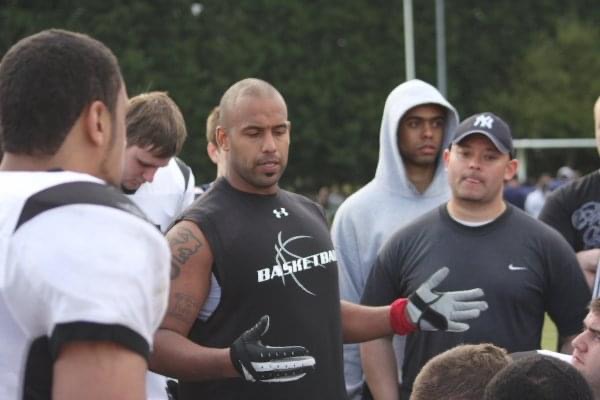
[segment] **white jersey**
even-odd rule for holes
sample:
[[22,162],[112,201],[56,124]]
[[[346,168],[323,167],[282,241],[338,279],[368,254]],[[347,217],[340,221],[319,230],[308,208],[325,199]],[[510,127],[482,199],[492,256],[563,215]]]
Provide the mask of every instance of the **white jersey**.
[[539,349],[541,350],[536,350],[520,352],[512,353],[510,355],[513,360],[537,354],[553,357],[561,360],[570,364],[572,364],[573,359],[571,355],[552,351],[543,349]]
[[138,205],[155,225],[159,226],[162,232],[165,232],[178,215],[194,201],[194,192],[195,180],[190,168],[174,156],[166,166],[158,169],[152,182],[145,183],[133,194],[128,196],[132,201]]
[[23,399],[24,388],[36,398],[51,398],[51,368],[62,345],[70,341],[111,340],[145,357],[149,355],[154,334],[166,311],[169,285],[170,253],[166,241],[157,229],[143,219],[137,207],[120,192],[89,175],[70,172],[0,172],[0,399]]

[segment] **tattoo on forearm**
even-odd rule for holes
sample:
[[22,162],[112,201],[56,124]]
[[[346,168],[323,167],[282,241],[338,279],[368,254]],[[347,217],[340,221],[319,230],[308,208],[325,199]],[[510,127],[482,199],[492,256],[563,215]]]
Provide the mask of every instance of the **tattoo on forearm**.
[[182,266],[202,247],[202,243],[188,228],[183,228],[177,232],[175,236],[168,239],[172,251],[171,272],[171,280],[175,279],[180,275]]
[[195,320],[196,316],[196,311],[195,311],[198,307],[198,303],[192,296],[182,293],[175,293],[173,296],[172,302],[168,310],[167,315],[172,318],[179,320],[186,323],[191,323]]

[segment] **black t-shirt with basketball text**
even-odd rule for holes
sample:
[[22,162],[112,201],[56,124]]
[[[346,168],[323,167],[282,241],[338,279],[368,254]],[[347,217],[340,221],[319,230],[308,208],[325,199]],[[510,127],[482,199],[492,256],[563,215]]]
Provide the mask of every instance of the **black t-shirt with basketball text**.
[[213,272],[221,288],[220,302],[212,315],[204,322],[198,319],[192,328],[189,338],[195,342],[210,347],[229,347],[238,336],[253,325],[264,315],[270,315],[270,329],[262,339],[265,344],[275,346],[298,345],[306,347],[316,359],[316,370],[297,381],[284,383],[249,383],[240,378],[197,382],[180,381],[180,396],[181,400],[194,399],[295,399],[334,400],[346,398],[343,374],[341,318],[336,257],[322,210],[317,204],[302,196],[282,190],[272,195],[260,195],[238,191],[222,177],[182,215],[182,219],[195,222],[205,235],[214,257]]

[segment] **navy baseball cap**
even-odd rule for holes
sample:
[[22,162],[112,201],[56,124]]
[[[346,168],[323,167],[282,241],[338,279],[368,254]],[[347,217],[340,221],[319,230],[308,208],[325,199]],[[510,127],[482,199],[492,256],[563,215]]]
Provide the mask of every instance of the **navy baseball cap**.
[[511,130],[506,122],[496,115],[490,112],[485,112],[470,116],[458,125],[454,133],[451,144],[456,144],[472,134],[478,133],[487,136],[501,153],[508,154],[512,157],[514,155],[514,151]]

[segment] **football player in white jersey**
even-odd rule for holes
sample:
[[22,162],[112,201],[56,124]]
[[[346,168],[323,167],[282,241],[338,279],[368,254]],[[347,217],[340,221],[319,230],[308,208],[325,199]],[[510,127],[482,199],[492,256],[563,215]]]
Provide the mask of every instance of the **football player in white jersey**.
[[116,58],[106,46],[88,36],[61,30],[47,30],[20,40],[4,56],[0,65],[0,137],[4,154],[0,167],[0,344],[0,399],[140,399],[144,397],[144,376],[154,333],[164,314],[168,292],[170,254],[165,240],[155,228],[142,218],[138,208],[113,186],[120,186],[126,142],[125,121],[127,93]]

